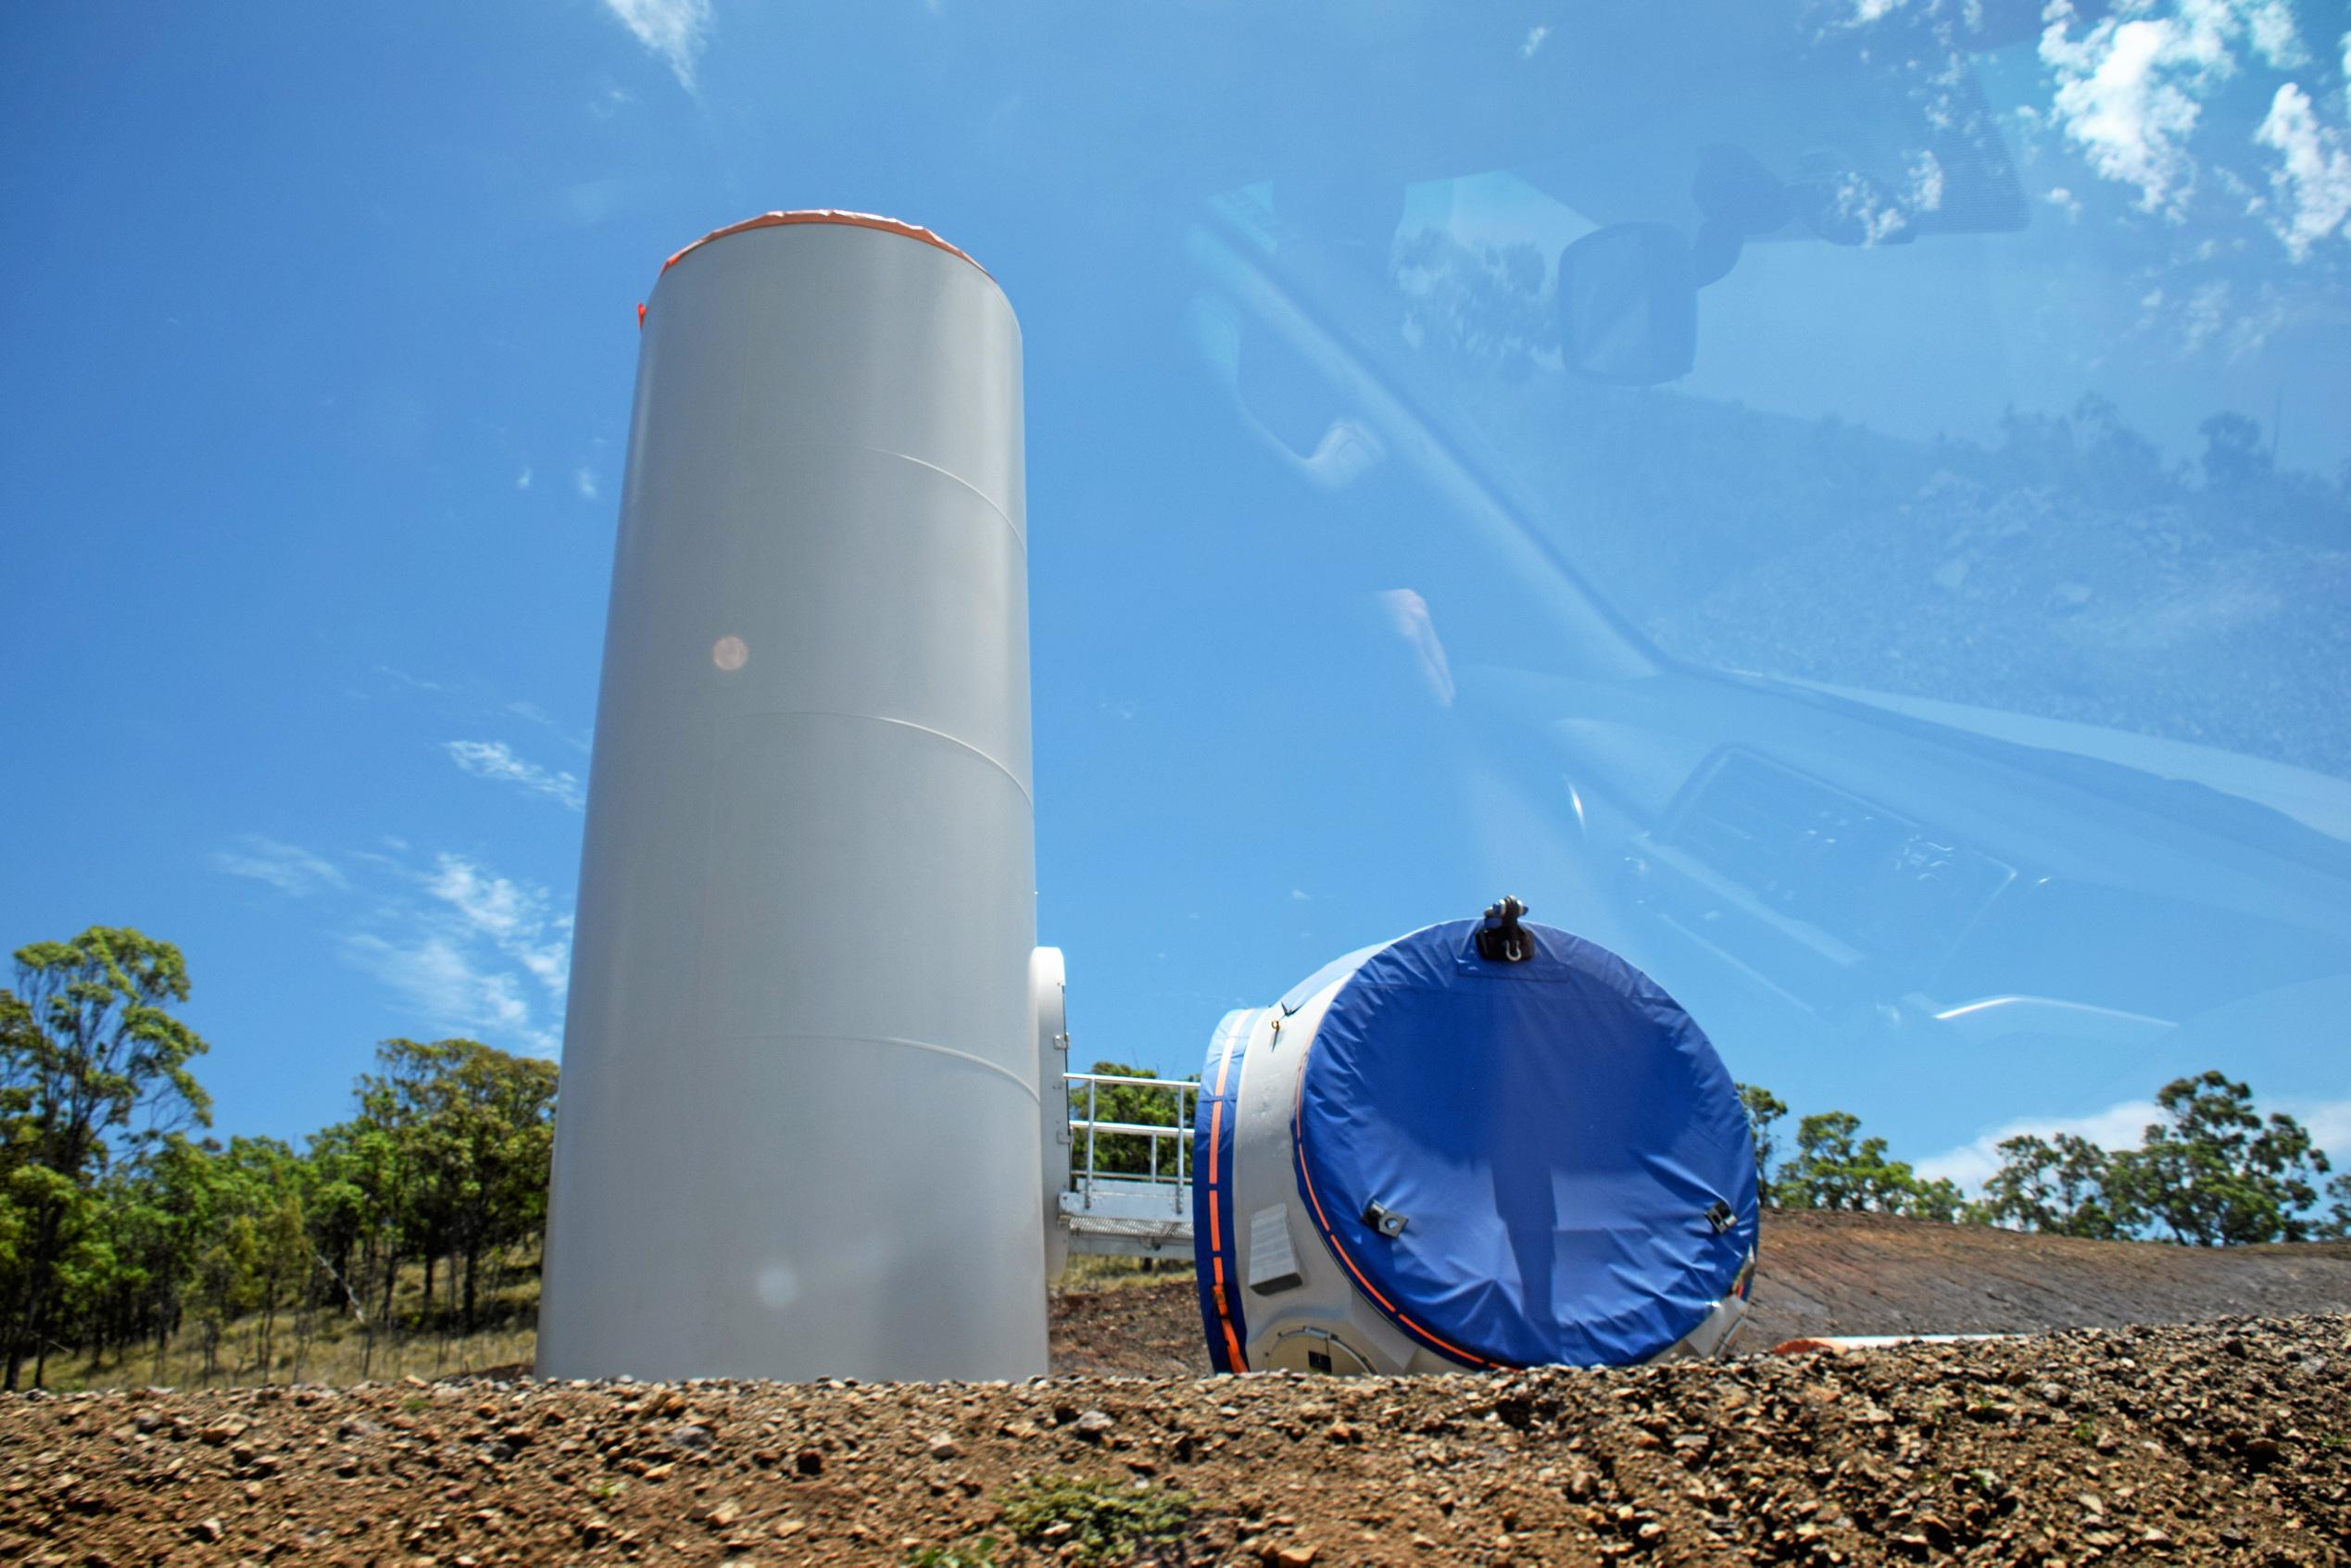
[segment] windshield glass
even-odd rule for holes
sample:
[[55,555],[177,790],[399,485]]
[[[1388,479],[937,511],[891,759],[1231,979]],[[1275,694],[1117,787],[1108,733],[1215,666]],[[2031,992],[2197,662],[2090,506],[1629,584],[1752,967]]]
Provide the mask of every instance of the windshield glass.
[[459,1035],[557,1052],[639,328],[666,256],[766,209],[846,207],[930,227],[1000,283],[1023,332],[1039,939],[1067,952],[1075,1060],[1192,1073],[1225,1009],[1266,1004],[1338,956],[1512,896],[1652,973],[1710,1034],[1733,1073],[1804,1112],[1846,1110],[1924,1171],[1980,1182],[2009,1131],[2072,1129],[2134,1146],[2167,1080],[2220,1066],[2351,1158],[2342,1024],[2351,992],[2351,26],[2339,5],[2272,0],[865,0],[851,6],[616,0],[418,20],[405,8],[292,7],[230,19],[79,7],[14,23],[3,107],[16,337],[4,377],[20,580],[82,586],[19,597],[2,717],[60,757],[1,786],[30,832],[0,895],[16,943],[121,918],[188,941],[223,1127],[294,1136],[336,1119],[376,1039]]

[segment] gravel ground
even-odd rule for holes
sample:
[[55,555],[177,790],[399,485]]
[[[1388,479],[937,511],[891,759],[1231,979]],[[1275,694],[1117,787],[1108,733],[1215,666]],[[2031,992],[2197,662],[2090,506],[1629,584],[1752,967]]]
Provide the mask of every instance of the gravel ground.
[[693,1562],[887,1563],[991,1536],[999,1564],[1080,1560],[1080,1536],[1008,1512],[1006,1487],[1041,1476],[1100,1478],[1120,1497],[1188,1494],[1189,1523],[1143,1560],[1191,1563],[1669,1562],[1941,1561],[2072,1564],[2106,1559],[2315,1564],[2345,1562],[2351,1522],[2351,1315],[2149,1327],[1663,1368],[1383,1380],[1063,1378],[1009,1386],[455,1384],[14,1397],[0,1404],[0,1559],[95,1568],[153,1562],[341,1564]]

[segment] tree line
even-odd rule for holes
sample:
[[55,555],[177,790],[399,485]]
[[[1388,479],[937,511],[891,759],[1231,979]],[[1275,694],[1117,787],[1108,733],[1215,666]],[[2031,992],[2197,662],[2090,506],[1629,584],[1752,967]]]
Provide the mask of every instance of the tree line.
[[[2216,1071],[2171,1081],[2155,1096],[2161,1121],[2146,1125],[2138,1148],[2109,1150],[2074,1134],[2018,1135],[1995,1146],[2003,1163],[1972,1198],[1950,1178],[1923,1178],[1912,1163],[1892,1157],[1886,1137],[1863,1135],[1860,1117],[1838,1109],[1799,1117],[1791,1152],[1780,1133],[1791,1109],[1766,1087],[1737,1085],[1753,1133],[1759,1190],[1764,1204],[1780,1209],[1865,1211],[2107,1240],[2153,1239],[2204,1246],[2351,1238],[2351,1173],[2332,1175],[2329,1158],[2294,1117],[2258,1113],[2250,1086]],[[1104,1084],[1096,1089],[1094,1116],[1103,1123],[1176,1126],[1177,1096],[1170,1090]],[[1152,1171],[1150,1140],[1140,1135],[1102,1133],[1096,1137],[1095,1166],[1103,1173],[1139,1176]],[[1090,1070],[1097,1074],[1151,1078],[1149,1068],[1100,1060]],[[1163,1179],[1175,1173],[1175,1151],[1163,1141],[1156,1169]],[[1070,1114],[1086,1117],[1087,1098],[1074,1088]],[[1073,1145],[1073,1163],[1084,1161],[1083,1133]]]
[[1862,1136],[1859,1118],[1841,1110],[1804,1115],[1797,1123],[1793,1154],[1784,1159],[1777,1129],[1789,1108],[1766,1088],[1739,1085],[1754,1135],[1759,1186],[1766,1202],[1784,1209],[1864,1210],[2106,1240],[2156,1239],[2200,1247],[2351,1237],[2351,1173],[2332,1175],[2329,1159],[2294,1117],[2259,1114],[2249,1085],[2211,1071],[2169,1082],[2155,1096],[2159,1120],[2144,1126],[2139,1147],[2109,1149],[2075,1134],[2018,1135],[1995,1146],[2003,1162],[1971,1198],[1948,1178],[1923,1178],[1910,1163],[1891,1157],[1884,1137]]
[[[0,1339],[7,1389],[44,1380],[53,1355],[77,1353],[123,1365],[148,1352],[159,1374],[177,1339],[197,1335],[207,1378],[223,1350],[267,1370],[299,1353],[322,1314],[359,1327],[364,1368],[379,1338],[431,1321],[471,1330],[483,1313],[485,1281],[517,1254],[534,1256],[545,1223],[557,1067],[468,1040],[383,1042],[374,1070],[357,1080],[352,1115],[310,1135],[302,1150],[274,1137],[210,1138],[211,1102],[192,1070],[207,1044],[171,1010],[190,995],[185,963],[176,947],[126,928],[93,927],[69,941],[32,944],[15,952],[15,987],[0,990]],[[395,1297],[405,1272],[422,1290],[404,1302]]]

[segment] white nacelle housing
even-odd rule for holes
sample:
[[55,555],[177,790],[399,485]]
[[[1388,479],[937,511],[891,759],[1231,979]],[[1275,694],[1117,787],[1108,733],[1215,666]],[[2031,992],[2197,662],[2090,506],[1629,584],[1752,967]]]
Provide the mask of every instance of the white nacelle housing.
[[1349,956],[1311,978],[1273,1009],[1236,1010],[1219,1025],[1204,1065],[1194,1147],[1194,1237],[1204,1328],[1218,1369],[1402,1374],[1567,1361],[1620,1363],[1718,1351],[1740,1322],[1755,1258],[1757,1207],[1753,1146],[1735,1088],[1702,1032],[1659,988],[1620,960],[1562,931],[1527,925],[1519,960],[1482,958],[1477,922],[1455,922]]

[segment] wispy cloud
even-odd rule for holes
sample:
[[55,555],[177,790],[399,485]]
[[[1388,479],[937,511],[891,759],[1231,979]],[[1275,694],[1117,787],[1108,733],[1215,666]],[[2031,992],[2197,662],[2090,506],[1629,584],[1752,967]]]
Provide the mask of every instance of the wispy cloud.
[[372,671],[396,686],[406,690],[438,695],[447,689],[441,684],[420,678],[388,665],[379,664],[372,667]]
[[1532,27],[1517,51],[1521,58],[1531,58],[1547,39],[1550,30],[1547,25],[1539,24]]
[[233,849],[217,851],[209,858],[216,871],[261,882],[293,897],[305,897],[321,891],[341,889],[349,885],[344,872],[333,863],[308,850],[258,834],[245,834]]
[[461,771],[477,777],[506,784],[551,798],[574,810],[584,809],[585,797],[577,777],[568,771],[548,770],[519,757],[506,743],[461,740],[446,742],[444,748]]
[[342,945],[346,960],[387,985],[418,1018],[416,1027],[430,1033],[463,1034],[549,1055],[559,1048],[568,986],[572,921],[544,886],[505,876],[470,857],[441,851],[427,871],[396,863],[383,895]]
[[1312,895],[1301,889],[1294,887],[1290,890],[1289,898],[1293,901],[1311,901]]
[[521,966],[559,1003],[568,989],[572,917],[555,912],[547,889],[504,878],[462,857],[443,852],[426,884],[427,893],[455,913],[467,933],[488,941],[499,953]]
[[1376,597],[1391,628],[1407,642],[1416,656],[1424,681],[1441,705],[1452,706],[1456,696],[1456,686],[1427,603],[1417,592],[1406,588],[1381,592]]
[[584,754],[590,752],[590,741],[586,736],[567,732],[553,716],[536,705],[527,701],[516,700],[506,704],[506,712],[549,730],[567,746]]
[[648,50],[667,63],[681,85],[692,93],[696,87],[696,67],[710,27],[710,0],[605,0],[609,9]]
[[466,855],[434,854],[429,869],[420,869],[402,838],[383,839],[385,851],[356,851],[345,858],[359,883],[323,857],[262,835],[251,834],[212,858],[217,870],[265,883],[294,897],[327,896],[325,920],[348,922],[337,943],[344,960],[390,987],[407,1015],[390,1024],[391,1032],[459,1034],[545,1054],[558,1049],[568,987],[572,920],[545,886],[504,876]]
[[526,463],[521,470],[514,483],[514,487],[519,491],[528,491],[532,487],[534,473],[532,467]]
[[594,501],[599,498],[599,490],[596,475],[587,467],[581,467],[575,470],[573,478],[575,491],[584,500]]
[[482,968],[459,944],[441,935],[429,935],[410,942],[395,942],[370,933],[346,937],[344,947],[347,960],[388,986],[428,1024],[426,1031],[515,1042],[544,1054],[558,1048],[560,1035],[536,1024],[515,974]]

